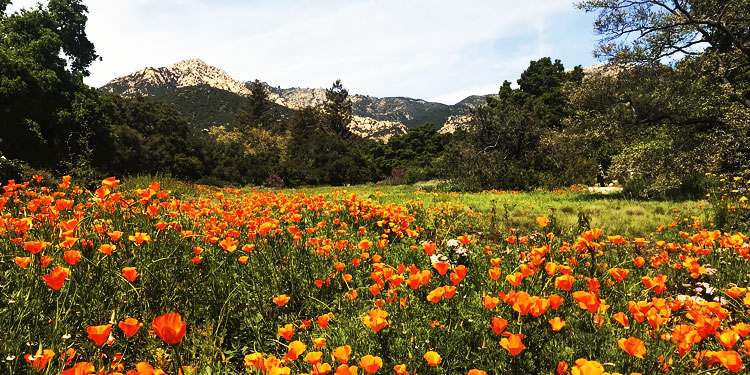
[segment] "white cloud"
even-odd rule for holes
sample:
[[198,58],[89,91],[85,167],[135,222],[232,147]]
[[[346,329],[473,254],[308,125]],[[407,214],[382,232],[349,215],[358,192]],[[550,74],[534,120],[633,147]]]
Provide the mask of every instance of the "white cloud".
[[[530,60],[552,54],[570,53],[571,39],[586,40],[587,46],[578,61],[563,61],[567,66],[590,62],[591,34],[562,33],[569,27],[559,23],[572,17],[586,19],[569,2],[558,0],[519,1],[515,0],[278,0],[222,0],[129,0],[125,1],[83,0],[89,8],[88,34],[104,61],[94,63],[86,82],[97,87],[111,79],[148,66],[164,66],[188,58],[199,58],[226,71],[238,80],[260,79],[279,86],[326,87],[339,77],[350,92],[381,96],[405,96],[438,99],[449,103],[459,101],[468,90],[492,87],[494,93],[504,79],[515,80]],[[27,0],[15,2],[14,6],[35,3]],[[590,22],[582,30],[591,30]]]

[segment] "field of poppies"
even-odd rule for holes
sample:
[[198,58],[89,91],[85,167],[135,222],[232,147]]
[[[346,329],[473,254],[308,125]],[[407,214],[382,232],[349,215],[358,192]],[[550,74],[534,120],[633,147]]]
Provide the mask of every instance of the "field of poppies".
[[[715,216],[730,226],[748,219],[745,179],[722,179],[724,188],[711,194],[699,214],[687,215],[675,209],[666,222],[639,235],[604,232],[584,219],[568,226],[553,213],[532,216],[531,225],[515,228],[503,224],[502,212],[474,211],[459,201],[430,203],[430,194],[413,194],[410,202],[390,203],[378,193],[366,195],[340,189],[317,194],[295,191],[255,191],[193,187],[173,193],[158,182],[125,189],[114,177],[89,192],[67,177],[57,184],[38,178],[29,182],[3,184],[0,214],[0,374],[268,374],[573,374],[742,373],[750,362],[750,250],[747,236],[738,231],[722,232],[714,226]],[[501,198],[505,192],[486,192]]]

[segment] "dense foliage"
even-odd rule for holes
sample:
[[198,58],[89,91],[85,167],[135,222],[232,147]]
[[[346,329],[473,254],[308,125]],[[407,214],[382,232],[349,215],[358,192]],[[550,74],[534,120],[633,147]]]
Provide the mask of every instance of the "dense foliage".
[[[410,127],[408,134],[392,136],[386,143],[356,137],[347,126],[352,119],[352,102],[339,79],[326,92],[326,102],[319,108],[288,109],[271,101],[266,87],[259,80],[250,85],[251,96],[225,98],[225,92],[205,86],[186,88],[171,93],[174,107],[152,97],[120,98],[89,88],[81,81],[97,56],[85,33],[86,7],[76,0],[55,0],[44,6],[0,16],[0,111],[3,120],[0,138],[0,178],[27,177],[44,169],[56,175],[71,174],[90,182],[107,175],[126,175],[161,172],[186,180],[218,185],[246,185],[291,186],[328,184],[341,185],[369,182],[409,183],[429,179],[450,180],[445,188],[470,190],[547,188],[594,183],[598,173],[621,183],[630,196],[703,195],[708,184],[704,173],[750,174],[750,96],[748,8],[738,3],[709,0],[654,1],[647,2],[623,0],[585,1],[578,6],[599,16],[594,29],[603,36],[597,54],[608,59],[606,66],[566,69],[561,61],[546,57],[531,62],[514,85],[505,80],[498,93],[473,111],[471,123],[452,134],[442,134],[431,124]],[[213,103],[225,103],[216,110],[225,125],[217,126],[200,114]]]

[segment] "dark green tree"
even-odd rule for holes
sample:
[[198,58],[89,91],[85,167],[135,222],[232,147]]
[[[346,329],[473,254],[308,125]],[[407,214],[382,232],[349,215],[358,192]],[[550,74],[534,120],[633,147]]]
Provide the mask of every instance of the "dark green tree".
[[[78,0],[50,0],[46,8],[39,7],[0,16],[0,115],[3,123],[0,150],[6,157],[24,160],[37,167],[62,167],[64,161],[92,157],[91,148],[107,147],[105,126],[99,122],[99,93],[82,83],[82,77],[88,74],[87,68],[97,57],[93,44],[87,38],[85,30],[87,8]],[[4,11],[9,2],[4,1],[0,6]]]
[[563,129],[563,120],[568,114],[568,100],[563,89],[566,85],[579,85],[584,74],[580,66],[568,72],[560,61],[546,57],[532,62],[518,80],[519,87],[514,89],[508,81],[504,82],[496,97],[487,97],[487,105],[475,108],[468,132],[453,137],[455,141],[442,159],[444,172],[463,183],[467,188],[476,189],[502,188],[507,189],[526,189],[536,186],[555,186],[561,182],[558,178],[558,167],[543,145],[545,140]]
[[329,130],[340,137],[346,139],[353,135],[349,129],[349,125],[352,119],[352,103],[348,96],[348,91],[343,87],[340,79],[337,79],[330,88],[326,90],[326,102],[323,109]]
[[200,137],[184,118],[172,107],[162,101],[148,97],[125,98],[117,96],[111,96],[114,108],[109,120],[113,127],[112,137],[116,146],[113,158],[108,166],[109,171],[119,175],[149,173],[166,173],[178,177],[194,180],[203,176],[203,162],[205,158]]
[[250,86],[250,93],[241,106],[236,116],[235,127],[240,130],[245,132],[250,128],[267,128],[271,123],[273,119],[273,104],[270,99],[268,91],[264,83],[256,79]]
[[585,11],[599,13],[594,25],[595,32],[602,36],[595,54],[616,63],[654,64],[665,58],[679,59],[683,56],[702,56],[713,63],[712,75],[723,83],[723,88],[731,98],[750,108],[750,95],[746,83],[750,61],[750,6],[747,1],[709,0],[585,0],[577,5]]

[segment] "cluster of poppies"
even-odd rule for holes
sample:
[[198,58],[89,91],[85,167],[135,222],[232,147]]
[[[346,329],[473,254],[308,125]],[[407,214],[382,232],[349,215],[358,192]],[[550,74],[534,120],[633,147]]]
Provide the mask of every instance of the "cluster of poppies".
[[[445,372],[475,375],[504,371],[591,375],[661,371],[690,372],[740,372],[750,352],[749,237],[705,229],[697,217],[675,217],[675,221],[635,239],[593,228],[579,233],[549,233],[550,217],[536,217],[537,233],[522,234],[515,230],[491,238],[467,228],[464,235],[449,235],[450,220],[462,216],[482,217],[455,204],[439,203],[425,211],[423,203],[381,204],[346,191],[310,196],[301,193],[247,192],[235,189],[201,189],[194,197],[176,199],[157,182],[141,189],[123,190],[115,178],[105,179],[97,190],[90,192],[72,185],[68,177],[55,189],[13,182],[6,184],[0,202],[0,238],[7,240],[2,253],[14,261],[0,263],[0,270],[47,294],[28,294],[31,299],[68,297],[78,283],[93,273],[118,280],[126,291],[133,290],[141,306],[149,306],[144,278],[156,279],[173,264],[200,281],[200,293],[211,294],[214,288],[236,288],[228,281],[246,277],[253,300],[232,305],[231,294],[205,316],[165,314],[153,319],[151,331],[173,349],[189,334],[225,323],[230,304],[243,317],[261,316],[264,329],[242,338],[264,345],[223,360],[241,370],[267,374],[414,374],[435,367]],[[149,358],[145,348],[126,359],[116,353],[102,370],[101,356],[74,363],[75,349],[93,345],[99,350],[136,337],[143,323],[126,315],[118,323],[113,315],[109,323],[79,328],[91,341],[66,341],[59,367],[63,374],[110,373],[122,373],[130,360],[128,375],[172,372],[183,364],[163,362],[162,369],[142,361]],[[45,370],[56,352],[41,347],[24,357],[31,367]],[[599,333],[605,345],[592,349],[578,339]],[[126,251],[148,260],[135,265],[130,257],[113,258]],[[238,319],[234,327],[249,332],[252,319]],[[145,311],[132,314],[147,320],[164,312]],[[193,287],[189,279],[172,288],[178,293]],[[185,370],[204,360],[185,358]],[[0,344],[23,341],[20,337],[3,338]],[[295,280],[278,281],[279,272]],[[127,339],[118,341],[115,325]],[[159,341],[144,339],[152,350]],[[14,296],[14,304],[28,303]],[[109,298],[106,290],[96,296]]]

